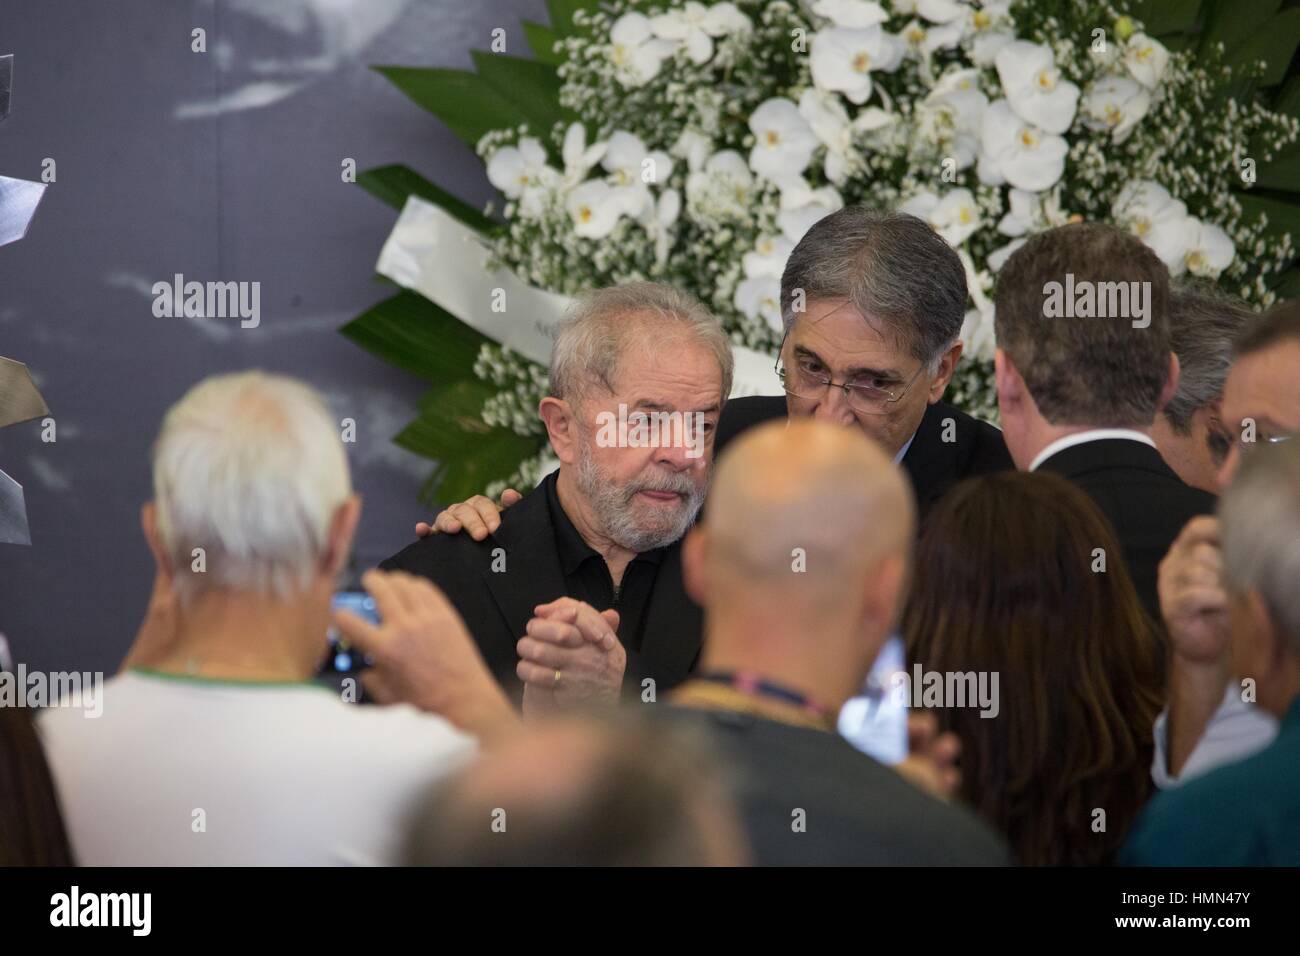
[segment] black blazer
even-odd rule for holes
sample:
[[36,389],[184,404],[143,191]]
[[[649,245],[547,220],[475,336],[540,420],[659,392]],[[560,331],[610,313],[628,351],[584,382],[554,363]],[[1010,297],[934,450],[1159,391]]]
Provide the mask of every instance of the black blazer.
[[[933,504],[951,487],[964,478],[991,472],[1014,469],[1014,464],[1006,447],[1000,430],[967,414],[944,402],[938,402],[928,407],[902,463],[910,478],[916,495],[919,516],[923,518]],[[720,418],[715,441],[715,455],[720,455],[724,447],[739,433],[752,426],[788,414],[785,396],[752,396],[728,400]],[[951,429],[946,426],[946,419],[952,419]],[[946,431],[953,441],[944,441]]]
[[[658,719],[688,722],[686,726],[705,732],[733,769],[738,808],[749,839],[753,863],[762,866],[900,866],[1002,866],[1011,861],[1004,841],[965,807],[944,802],[915,787],[894,770],[859,751],[836,733],[788,725],[754,716],[723,711],[661,705],[651,709]],[[804,829],[795,831],[795,810],[804,810]]]
[[1216,497],[1182,482],[1154,448],[1138,441],[1120,438],[1090,441],[1061,450],[1039,464],[1038,469],[1062,474],[1088,494],[1113,525],[1140,599],[1157,623],[1161,621],[1157,587],[1157,567],[1186,523],[1195,516],[1214,512]]
[[[517,702],[522,698],[522,684],[514,673],[519,659],[516,648],[536,605],[549,602],[566,594],[554,529],[544,491],[540,486],[503,513],[497,532],[479,543],[466,534],[439,534],[423,538],[380,564],[382,570],[401,570],[428,578],[443,590],[464,619],[492,673]],[[702,643],[703,611],[686,596],[682,580],[680,541],[665,549],[645,614],[640,651],[629,649],[624,685],[628,692],[640,694],[640,681],[648,676],[656,681],[656,697],[680,683],[693,667]],[[505,549],[506,571],[493,572],[494,549]]]

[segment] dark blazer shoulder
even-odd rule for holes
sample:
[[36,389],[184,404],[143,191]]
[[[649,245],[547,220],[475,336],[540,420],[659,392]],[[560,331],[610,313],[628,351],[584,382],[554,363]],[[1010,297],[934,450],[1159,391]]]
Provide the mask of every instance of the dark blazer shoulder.
[[726,445],[742,432],[760,423],[787,416],[787,405],[785,396],[764,396],[746,396],[729,399],[724,407],[719,419],[714,447],[714,456],[720,455]]
[[1014,469],[1014,463],[999,429],[941,400],[928,407],[902,463],[912,481],[920,514],[923,518],[932,504],[956,483],[973,476]]

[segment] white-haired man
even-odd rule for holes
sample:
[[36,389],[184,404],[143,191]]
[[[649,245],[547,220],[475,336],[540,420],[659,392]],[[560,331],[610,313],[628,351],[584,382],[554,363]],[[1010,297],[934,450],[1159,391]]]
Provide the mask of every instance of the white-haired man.
[[[580,298],[554,338],[548,393],[538,408],[560,467],[502,517],[490,536],[436,535],[418,541],[380,565],[426,577],[444,589],[468,624],[492,672],[530,711],[575,703],[611,703],[626,683],[630,691],[662,693],[684,680],[700,651],[702,612],[687,596],[682,582],[680,541],[696,517],[706,492],[716,424],[731,384],[733,362],[730,344],[719,323],[697,300],[663,283],[636,282],[597,291]],[[597,640],[583,640],[578,614],[595,626],[586,628]]]
[[103,715],[91,721],[75,710],[53,709],[42,716],[41,728],[76,857],[82,865],[377,864],[401,860],[404,817],[431,782],[465,764],[476,751],[475,736],[488,737],[514,721],[509,705],[486,674],[471,641],[448,604],[426,581],[372,572],[365,580],[384,617],[380,629],[347,629],[382,659],[390,646],[432,636],[443,683],[425,683],[421,706],[445,713],[437,717],[410,706],[356,707],[311,679],[326,652],[331,592],[348,553],[360,511],[335,423],[313,389],[286,378],[253,372],[212,377],[193,388],[166,414],[153,454],[154,500],[143,506],[142,525],[158,567],[151,610],[124,671],[105,685]]

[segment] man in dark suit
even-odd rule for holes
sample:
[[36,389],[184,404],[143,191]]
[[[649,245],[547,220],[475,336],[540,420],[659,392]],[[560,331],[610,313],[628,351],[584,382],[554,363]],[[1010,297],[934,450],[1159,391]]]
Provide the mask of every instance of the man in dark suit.
[[[891,633],[905,588],[915,519],[906,480],[877,446],[856,431],[805,418],[758,427],[737,441],[720,460],[707,513],[682,548],[687,587],[707,610],[707,633],[698,672],[669,696],[672,707],[655,715],[709,729],[738,771],[738,800],[755,861],[763,865],[1000,865],[1009,859],[1001,841],[970,813],[920,789],[903,774],[856,749],[836,733],[836,716],[845,701],[859,691],[878,652]],[[825,520],[829,504],[835,520]]]
[[[584,296],[555,335],[548,395],[538,407],[560,467],[502,517],[492,536],[438,535],[423,538],[380,566],[428,577],[446,592],[472,632],[492,673],[528,708],[617,700],[626,672],[631,692],[640,693],[647,678],[662,692],[684,679],[699,652],[701,612],[686,596],[681,581],[680,540],[694,520],[707,489],[714,429],[733,375],[730,344],[716,319],[696,300],[664,284],[630,283]],[[602,613],[600,640],[565,643],[578,602]]]
[[[910,479],[921,517],[954,484],[965,477],[1015,468],[998,428],[964,413],[946,402],[938,401],[925,407],[913,438],[899,461]],[[740,433],[763,422],[788,417],[787,398],[782,396],[748,396],[729,400],[719,422],[715,448],[717,456]]]
[[784,334],[777,365],[786,396],[740,398],[730,402],[719,425],[718,453],[734,436],[755,423],[784,415],[809,417],[858,428],[878,442],[908,472],[922,516],[951,485],[964,477],[1014,467],[998,430],[940,401],[962,354],[961,331],[967,304],[966,271],[954,250],[922,220],[910,215],[855,206],[843,209],[817,222],[796,245],[785,265],[780,285]]
[[1032,471],[1041,468],[1064,475],[1090,495],[1114,526],[1140,598],[1155,621],[1161,620],[1157,587],[1157,567],[1188,519],[1214,511],[1214,496],[1186,485],[1163,460],[1151,436],[1155,417],[1178,389],[1179,365],[1171,347],[1168,270],[1152,250],[1135,236],[1109,226],[1081,222],[1034,235],[1008,259],[999,276],[996,297],[996,379],[1005,439],[1018,468]]

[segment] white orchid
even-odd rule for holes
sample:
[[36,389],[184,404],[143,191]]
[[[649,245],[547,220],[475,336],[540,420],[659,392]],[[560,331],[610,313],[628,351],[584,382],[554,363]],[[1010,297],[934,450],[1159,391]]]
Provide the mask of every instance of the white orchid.
[[648,185],[665,183],[671,175],[674,163],[667,154],[659,150],[649,151],[643,141],[635,135],[624,131],[617,131],[611,135],[601,163],[608,173],[612,185],[628,186],[640,183]]
[[926,23],[914,18],[899,32],[898,41],[901,48],[909,51],[920,60],[925,76],[929,76],[931,58],[936,51],[956,47],[962,38],[963,30],[960,21],[935,25]]
[[651,201],[644,206],[640,218],[641,224],[654,244],[656,266],[661,269],[666,264],[673,235],[672,228],[679,218],[681,207],[681,197],[676,189],[668,188],[661,193],[657,201]]
[[540,141],[532,137],[521,137],[517,146],[503,146],[493,153],[487,164],[487,174],[490,182],[505,195],[519,202],[519,214],[525,218],[535,218],[541,214],[547,196],[554,191],[561,179],[560,173],[548,165],[546,151]]
[[979,153],[984,113],[988,105],[988,98],[978,87],[979,70],[958,70],[945,74],[918,107],[915,114],[917,136],[932,144],[945,156],[954,158],[958,169],[967,168],[974,163]]
[[611,135],[601,164],[608,174],[607,180],[612,186],[627,189],[633,206],[632,215],[639,216],[644,208],[654,203],[648,186],[666,183],[672,171],[673,163],[670,157],[662,151],[649,151],[642,140],[633,134],[621,130]]
[[1060,77],[1050,48],[1045,45],[1016,40],[1003,46],[994,59],[1004,94],[1011,107],[1021,119],[1050,133],[1060,134],[1068,130],[1074,118],[1080,93],[1076,85]]
[[744,279],[738,283],[732,302],[740,313],[752,319],[762,318],[774,332],[779,333],[783,330],[780,303],[780,278],[768,276],[763,276]]
[[758,174],[772,181],[801,174],[807,167],[818,144],[817,137],[794,103],[787,99],[779,97],[766,100],[752,113],[748,124],[756,139],[749,158],[750,167]]
[[811,8],[814,13],[832,21],[836,26],[853,29],[863,29],[882,24],[887,20],[889,15],[879,3],[868,0],[816,0]]
[[1235,254],[1235,248],[1231,239],[1223,229],[1216,225],[1192,219],[1194,227],[1189,243],[1189,248],[1182,258],[1185,270],[1196,276],[1212,280],[1217,279],[1221,272],[1231,264]]
[[966,275],[967,287],[974,308],[968,311],[959,336],[964,346],[963,355],[986,361],[993,360],[995,348],[994,303],[987,297],[986,290],[992,286],[992,279],[988,270],[977,270],[970,254],[965,249],[958,249],[957,253]]
[[1004,235],[1016,237],[1023,236],[1039,223],[1040,213],[1040,204],[1037,196],[1033,193],[1019,189],[1013,188],[1008,191],[1009,210],[998,223],[997,230]]
[[782,235],[764,235],[757,240],[754,250],[745,254],[741,262],[746,278],[757,278],[766,277],[780,279],[789,256],[795,245],[789,238]]
[[1142,33],[1136,33],[1125,42],[1123,60],[1126,67],[1137,82],[1149,89],[1153,89],[1160,83],[1169,61],[1169,51],[1156,40]]
[[966,361],[993,361],[996,349],[995,322],[995,310],[991,303],[987,309],[971,309],[966,312],[959,338],[963,344],[962,358]]
[[801,177],[791,177],[778,182],[781,193],[777,224],[786,238],[796,244],[813,225],[829,214],[843,208],[843,198],[833,187],[827,186],[814,189]]
[[645,85],[659,73],[663,61],[672,55],[677,46],[673,42],[655,37],[649,18],[640,13],[630,12],[622,15],[613,24],[610,36],[611,41],[610,58],[621,83],[629,87],[637,87]]
[[981,181],[995,186],[1004,181],[1016,188],[1039,193],[1056,184],[1063,175],[1068,146],[1064,138],[1025,122],[1017,116],[1005,98],[990,105],[985,112],[978,174]]
[[686,160],[688,170],[693,172],[702,169],[712,150],[712,142],[710,138],[695,130],[687,128],[683,131],[674,145],[669,149],[672,155]]
[[711,59],[714,52],[714,38],[736,33],[743,33],[753,28],[751,22],[733,3],[725,2],[708,7],[694,0],[688,0],[683,7],[651,18],[650,25],[656,37],[683,44],[692,62],[702,64]]
[[969,4],[956,0],[917,0],[915,11],[919,16],[933,23],[948,23],[963,17],[972,10]]
[[724,150],[712,154],[700,169],[689,174],[686,185],[686,197],[689,207],[700,216],[711,219],[742,219],[749,215],[754,186],[754,179],[744,158],[734,150]]
[[983,225],[981,217],[973,195],[969,189],[957,188],[949,191],[942,197],[933,192],[922,192],[902,203],[898,209],[923,219],[952,246],[959,246]]
[[587,147],[585,127],[580,123],[575,122],[568,127],[562,146],[562,156],[564,163],[564,184],[571,187],[583,182],[590,170],[600,162],[608,148],[608,142],[598,141]]
[[1189,253],[1196,234],[1196,220],[1188,215],[1185,204],[1175,198],[1163,187],[1154,181],[1140,180],[1125,185],[1113,202],[1111,212],[1115,222],[1135,234],[1149,246],[1174,274],[1180,274],[1185,267],[1184,258]]
[[877,107],[867,107],[851,120],[839,97],[809,88],[802,93],[799,104],[799,111],[826,149],[824,168],[828,180],[841,186],[849,175],[862,167],[863,154],[854,141],[859,133],[877,130],[895,121],[896,117]]
[[584,238],[599,239],[608,236],[614,229],[623,215],[634,213],[631,207],[632,197],[627,189],[613,187],[603,180],[592,180],[572,189],[566,197],[565,204],[576,235]]
[[1005,46],[1016,39],[1014,23],[1010,14],[1010,0],[998,0],[998,2],[985,3],[982,8],[971,10],[967,35],[970,40],[970,54],[973,64],[982,67],[993,67],[997,53]]
[[986,258],[985,262],[991,272],[995,273],[999,271],[1011,255],[1029,240],[1023,236],[1014,239],[990,253]]
[[1111,131],[1112,141],[1117,144],[1124,142],[1149,110],[1151,103],[1150,94],[1134,80],[1119,76],[1106,76],[1091,84],[1080,105],[1080,111],[1088,128]]
[[862,29],[832,27],[818,32],[812,36],[809,58],[813,83],[820,91],[841,93],[854,104],[863,104],[870,97],[873,87],[871,72],[875,70],[890,71],[898,66],[898,54],[880,26]]

